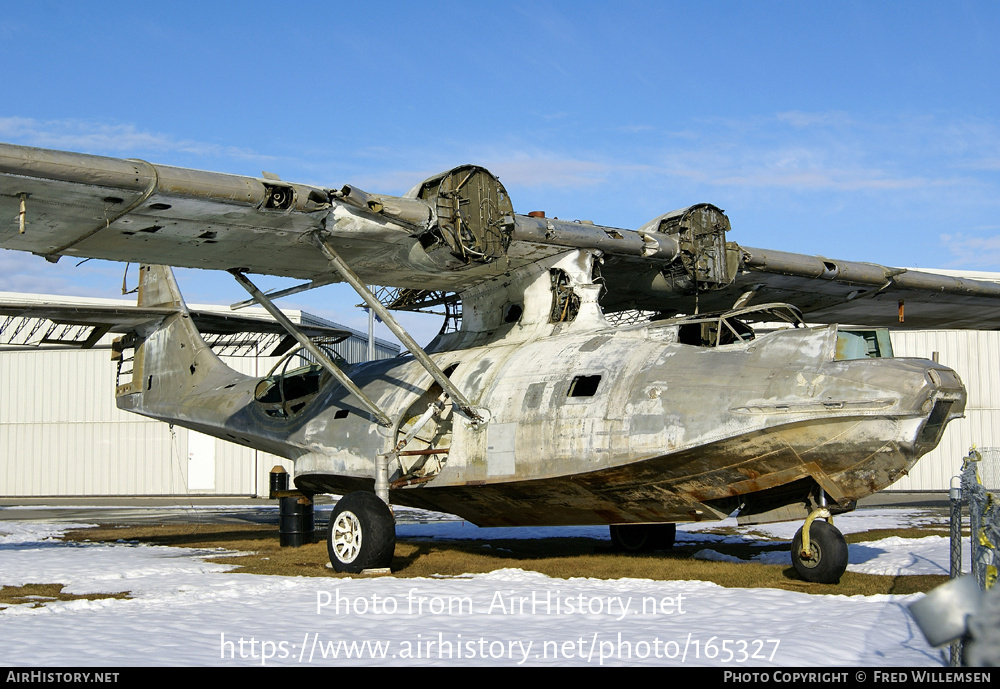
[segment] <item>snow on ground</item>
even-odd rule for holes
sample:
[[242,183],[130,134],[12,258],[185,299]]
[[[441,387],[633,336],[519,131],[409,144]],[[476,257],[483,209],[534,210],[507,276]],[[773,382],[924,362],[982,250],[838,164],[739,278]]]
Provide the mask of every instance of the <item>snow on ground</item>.
[[[422,579],[278,577],[243,574],[203,559],[213,551],[128,544],[68,543],[54,538],[70,524],[0,521],[0,585],[62,582],[70,593],[131,591],[133,599],[51,602],[37,608],[17,604],[0,611],[0,656],[6,665],[121,666],[144,665],[583,665],[842,666],[941,666],[941,652],[928,646],[905,608],[917,596],[867,596],[814,595],[770,589],[727,589],[708,582],[636,580],[557,579],[512,568],[484,574]],[[850,570],[886,574],[947,573],[948,538],[934,536],[920,539],[889,538],[850,546]],[[493,538],[559,536],[607,537],[606,529],[480,529],[461,522],[400,525],[400,536],[419,535],[441,538]],[[863,510],[835,519],[844,532],[928,523],[936,517],[927,511]],[[707,552],[716,541],[748,542],[748,537],[701,533],[715,525],[681,527],[680,540],[703,542]],[[758,557],[788,563],[788,552],[768,552]],[[784,524],[765,527],[766,531],[785,539]]]

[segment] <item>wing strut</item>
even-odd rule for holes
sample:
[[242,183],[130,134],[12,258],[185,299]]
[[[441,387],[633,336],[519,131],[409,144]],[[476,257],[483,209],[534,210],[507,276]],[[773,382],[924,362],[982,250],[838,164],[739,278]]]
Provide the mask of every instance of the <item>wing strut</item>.
[[[310,282],[301,284],[285,289],[273,291],[266,293],[269,298],[274,299],[300,293],[306,291],[330,284],[336,280],[331,279],[317,279]],[[230,308],[233,310],[237,310],[254,305],[258,301],[255,299],[250,299],[232,304]]]
[[385,427],[390,427],[392,423],[386,414],[344,373],[330,360],[322,350],[318,347],[277,308],[267,296],[263,293],[242,273],[235,268],[229,271],[236,279],[271,315],[294,338],[327,370],[359,400],[373,416],[376,422]]
[[463,416],[476,423],[484,422],[483,410],[476,409],[462,392],[452,383],[448,377],[427,354],[399,324],[391,314],[367,288],[363,282],[343,260],[332,246],[318,234],[313,234],[314,241],[330,262],[331,266],[350,284],[364,301],[389,328],[417,360],[452,399]]

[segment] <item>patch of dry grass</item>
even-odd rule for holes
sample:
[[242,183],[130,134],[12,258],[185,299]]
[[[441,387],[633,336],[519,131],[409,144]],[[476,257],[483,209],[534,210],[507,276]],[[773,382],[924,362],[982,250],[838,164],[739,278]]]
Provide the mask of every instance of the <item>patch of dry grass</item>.
[[29,604],[34,608],[43,607],[45,603],[55,601],[116,599],[126,599],[131,598],[130,592],[106,593],[71,594],[63,592],[64,584],[53,583],[47,584],[34,583],[21,586],[0,586],[0,604],[14,605]]
[[[863,595],[923,593],[948,580],[946,575],[888,576],[846,573],[837,586],[803,582],[790,565],[775,565],[694,560],[691,555],[704,548],[746,559],[767,549],[787,549],[787,544],[768,545],[700,543],[681,543],[671,550],[638,555],[615,552],[609,542],[585,538],[459,540],[453,541],[407,537],[398,540],[392,567],[394,577],[457,576],[470,573],[482,573],[504,568],[521,568],[560,578],[587,577],[613,579],[626,577],[659,580],[702,580],[728,587],[775,588],[817,594]],[[280,548],[276,528],[257,525],[203,524],[124,527],[103,527],[68,532],[66,539],[77,541],[135,541],[158,545],[244,552],[237,557],[227,552],[209,556],[215,562],[237,566],[241,572],[270,575],[340,577],[329,567],[325,540],[298,548]],[[938,531],[923,529],[896,529],[851,535],[848,540],[855,543],[889,536],[916,537],[939,535]]]

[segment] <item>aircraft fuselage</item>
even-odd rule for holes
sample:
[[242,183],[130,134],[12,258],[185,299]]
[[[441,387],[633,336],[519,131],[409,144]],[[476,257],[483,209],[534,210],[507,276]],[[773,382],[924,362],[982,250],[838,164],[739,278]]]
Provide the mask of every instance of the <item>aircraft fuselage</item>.
[[[782,499],[781,488],[812,480],[837,503],[846,504],[888,486],[938,443],[946,422],[963,414],[966,392],[954,371],[927,360],[884,358],[836,361],[837,326],[784,329],[747,341],[707,348],[678,342],[678,325],[652,323],[638,326],[579,330],[523,341],[441,352],[431,355],[478,407],[491,411],[488,423],[472,424],[444,405],[389,464],[392,502],[451,512],[480,525],[518,525],[671,522],[722,518],[757,493],[778,491],[778,501],[799,502],[798,493]],[[317,370],[265,380],[215,372],[182,389],[197,367],[177,370],[178,385],[156,379],[141,397],[121,396],[119,406],[294,459],[297,486],[308,493],[372,490],[375,456],[392,448],[442,393],[427,372],[409,356],[350,366],[349,377],[397,423],[392,429],[380,428],[348,392]],[[170,390],[159,402],[155,393],[161,384]]]

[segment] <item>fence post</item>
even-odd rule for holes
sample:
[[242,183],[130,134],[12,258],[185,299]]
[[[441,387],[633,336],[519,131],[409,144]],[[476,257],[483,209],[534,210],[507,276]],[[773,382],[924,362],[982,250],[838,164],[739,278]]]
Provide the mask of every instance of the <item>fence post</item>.
[[[961,523],[962,519],[962,497],[961,476],[953,476],[951,482],[949,494],[950,506],[950,579],[955,579],[962,575]],[[963,660],[963,646],[962,639],[958,638],[950,644],[950,650],[949,667],[961,667]],[[958,478],[958,486],[954,480]]]
[[978,476],[977,465],[981,460],[981,454],[973,447],[964,461],[962,476],[962,488],[969,506],[970,536],[970,555],[971,573],[975,576],[980,589],[985,589],[985,571],[982,561],[982,549],[979,539],[979,528],[982,522],[982,501],[978,499],[978,493],[977,488],[981,485]]

